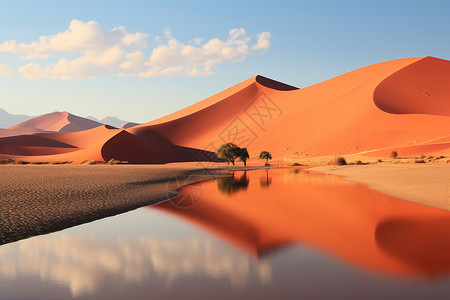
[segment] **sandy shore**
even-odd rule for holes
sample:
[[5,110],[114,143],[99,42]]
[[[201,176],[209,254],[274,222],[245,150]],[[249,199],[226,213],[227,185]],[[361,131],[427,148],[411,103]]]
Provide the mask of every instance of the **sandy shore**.
[[[226,176],[233,170],[244,169],[240,167],[231,168],[211,166],[207,168],[194,165],[71,165],[5,165],[0,167],[0,244],[8,243],[32,236],[48,233],[92,221],[163,201],[176,195],[175,191],[183,185]],[[347,180],[364,183],[374,190],[402,199],[450,211],[450,164],[422,164],[390,165],[336,166],[317,167],[310,170],[345,176]]]
[[367,184],[372,189],[401,199],[425,205],[450,211],[450,164],[382,164],[378,165],[333,166],[318,167],[310,169],[325,173],[345,176],[345,180]]
[[182,185],[204,180],[222,177],[229,174],[229,169],[221,168],[203,168],[195,165],[189,166],[120,165],[20,165],[5,165],[0,167],[0,245],[36,235],[48,233],[124,212],[144,206],[158,203],[176,195],[175,191]]

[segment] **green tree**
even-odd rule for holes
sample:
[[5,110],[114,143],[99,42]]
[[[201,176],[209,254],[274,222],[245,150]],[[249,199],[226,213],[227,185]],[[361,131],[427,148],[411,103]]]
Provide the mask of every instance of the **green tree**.
[[235,165],[235,161],[236,155],[235,156],[236,151],[237,145],[234,144],[230,142],[231,143],[228,143],[221,145],[216,154],[219,159],[222,159],[227,160],[228,164],[229,163],[231,162],[234,166]]
[[247,148],[234,147],[233,146],[232,151],[236,158],[239,158],[244,164],[244,166],[246,166],[246,162],[248,158],[249,160],[249,152],[248,154]]
[[266,159],[266,164],[265,162],[266,166],[268,164],[268,160],[272,159],[272,156],[270,152],[266,151],[261,151],[259,157],[261,159]]

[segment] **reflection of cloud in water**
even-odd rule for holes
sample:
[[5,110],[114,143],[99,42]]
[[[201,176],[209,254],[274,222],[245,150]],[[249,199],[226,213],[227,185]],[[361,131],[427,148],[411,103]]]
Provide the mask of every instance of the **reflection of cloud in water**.
[[267,261],[257,262],[251,257],[243,253],[215,246],[210,241],[197,239],[181,240],[161,240],[150,237],[139,237],[131,239],[120,238],[115,241],[107,241],[85,237],[80,237],[61,234],[33,238],[16,243],[2,246],[0,250],[0,276],[10,279],[15,279],[26,276],[37,276],[43,281],[50,281],[70,287],[72,295],[92,294],[101,287],[112,287],[116,284],[131,283],[141,283],[145,281],[161,281],[168,286],[172,285],[183,276],[205,276],[216,279],[224,278],[230,281],[232,287],[244,287],[252,273],[256,273],[261,282],[266,283],[271,282],[271,266]]

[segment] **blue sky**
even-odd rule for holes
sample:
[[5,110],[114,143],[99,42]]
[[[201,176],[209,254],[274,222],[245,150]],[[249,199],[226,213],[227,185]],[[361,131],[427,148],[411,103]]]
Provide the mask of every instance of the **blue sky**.
[[[3,1],[0,11],[0,46],[0,85],[0,107],[12,113],[38,115],[57,110],[65,110],[81,116],[92,115],[99,118],[110,115],[137,122],[146,122],[190,105],[252,76],[259,74],[299,87],[304,87],[330,78],[360,67],[387,60],[428,55],[450,60],[450,1],[285,1],[281,3],[273,1],[231,1],[216,3],[209,1],[78,1]],[[67,46],[67,41],[37,46],[40,36],[48,37],[67,31],[74,19],[79,33],[93,28],[110,36],[113,29],[122,26],[121,39],[94,47],[76,44]],[[74,61],[83,56],[90,64],[55,68],[60,60]],[[206,44],[213,39],[219,39],[211,52]],[[179,62],[182,49],[192,51]],[[163,55],[151,57],[157,46]],[[171,38],[178,45],[173,49],[168,46]],[[133,53],[141,58],[133,60],[125,55]],[[154,62],[143,68],[145,58]],[[176,52],[172,63],[170,54],[172,50]],[[124,73],[122,67],[134,64]],[[5,43],[17,40],[15,45]],[[260,36],[263,43],[257,44]],[[116,57],[118,62],[110,63]]]

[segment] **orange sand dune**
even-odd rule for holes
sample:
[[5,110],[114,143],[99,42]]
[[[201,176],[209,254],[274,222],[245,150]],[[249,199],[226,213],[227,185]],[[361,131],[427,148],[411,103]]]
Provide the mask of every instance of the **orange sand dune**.
[[22,134],[24,134],[27,129],[29,133],[33,133],[41,131],[58,132],[72,132],[85,130],[97,127],[103,125],[103,124],[84,118],[73,115],[67,112],[54,112],[37,117],[21,123],[11,127],[8,129],[13,129],[17,130],[20,129],[24,131]]
[[[168,116],[130,129],[131,133],[139,133],[151,129],[175,144],[188,147],[215,150],[224,142],[232,141],[239,145],[248,147],[253,154],[265,149],[270,151],[278,158],[294,155],[305,155],[314,156],[334,154],[351,154],[369,150],[402,147],[410,154],[417,153],[450,153],[450,101],[450,85],[444,83],[450,82],[450,62],[430,57],[394,60],[373,65],[353,71],[308,88],[298,89],[276,83],[260,76],[249,79],[231,88],[191,106]],[[438,145],[428,145],[425,149],[416,146],[435,139],[442,139]],[[411,91],[417,91],[415,98],[411,96]],[[426,95],[418,91],[425,91]]]
[[35,128],[28,128],[8,129],[1,129],[0,127],[0,138],[4,137],[8,137],[15,136],[24,135],[32,133],[41,133],[50,132],[39,129]]
[[450,231],[450,213],[446,211],[401,200],[369,189],[366,185],[341,180],[336,176],[325,175],[296,169],[274,169],[246,172],[235,172],[236,176],[184,187],[181,197],[150,207],[160,209],[182,217],[222,237],[231,243],[255,255],[280,247],[296,243],[308,245],[361,268],[407,277],[436,278],[450,273],[450,262],[447,258],[450,250],[450,241],[447,237]]
[[[105,160],[112,158],[138,163],[159,163],[206,160],[214,159],[213,153],[224,142],[233,142],[242,147],[247,147],[251,156],[255,156],[262,150],[269,150],[277,160],[292,157],[364,153],[371,155],[381,155],[395,149],[401,155],[439,154],[443,156],[450,153],[450,62],[432,57],[422,57],[395,60],[364,67],[307,88],[300,89],[260,76],[253,77],[193,105],[162,118],[143,124],[121,129],[114,134],[98,135],[94,131],[81,135],[89,141],[85,144],[77,135],[50,138],[84,149],[80,154],[79,160],[98,158]],[[31,128],[60,132],[77,131],[98,126],[95,122],[70,115],[65,112],[42,116],[15,126],[10,129]],[[75,154],[71,152],[69,157],[73,158]],[[60,160],[65,154],[58,154]],[[80,157],[88,154],[93,156]]]
[[[0,138],[0,158],[11,158],[29,161],[33,162],[38,161],[69,161],[80,162],[86,160],[103,160],[101,150],[105,142],[120,132],[122,130],[106,125],[102,125],[93,129],[76,132],[60,133],[43,133],[4,138]],[[38,147],[34,153],[32,147]]]
[[450,78],[450,65],[444,61],[436,58],[428,57],[401,69],[384,79],[375,89],[373,98],[375,103],[381,110],[395,114],[428,114],[435,115],[450,116],[449,90]]

